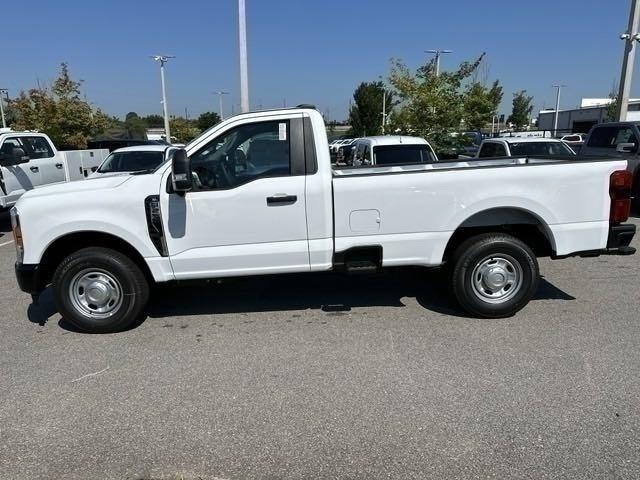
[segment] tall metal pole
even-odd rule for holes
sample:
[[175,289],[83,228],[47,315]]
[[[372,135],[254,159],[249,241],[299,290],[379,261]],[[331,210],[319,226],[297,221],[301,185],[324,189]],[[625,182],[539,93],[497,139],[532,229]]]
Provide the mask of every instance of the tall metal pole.
[[171,143],[170,123],[169,120],[168,106],[166,92],[165,73],[164,66],[170,58],[175,58],[175,56],[167,55],[157,55],[151,56],[154,60],[160,63],[161,82],[162,94],[162,99],[164,120],[165,132],[165,138],[167,143]]
[[440,71],[440,65],[441,55],[444,54],[452,53],[452,50],[440,49],[436,49],[438,50],[428,50],[424,52],[426,53],[430,53],[434,54],[435,62],[435,68],[436,66],[435,75],[439,77]]
[[240,71],[240,83],[241,105],[241,111],[245,112],[249,111],[248,73],[247,56],[246,18],[245,5],[245,0],[238,0],[239,20],[239,49]]
[[640,41],[640,37],[638,33],[638,22],[640,18],[640,2],[637,0],[631,0],[631,7],[627,31],[619,37],[625,41],[625,49],[623,58],[619,91],[617,99],[617,117],[618,121],[627,121],[627,116],[628,106],[634,66],[635,56],[635,45],[636,41]]
[[386,134],[385,133],[386,119],[386,89],[383,89],[383,94],[382,115],[382,135]]
[[2,127],[6,129],[6,123],[4,110],[3,103],[2,94],[8,94],[8,93],[7,89],[0,89],[0,112],[2,123]]
[[230,92],[224,91],[215,91],[214,93],[218,95],[219,99],[219,115],[221,120],[224,120],[222,96],[227,94]]
[[554,136],[557,136],[558,124],[559,111],[560,101],[561,89],[567,85],[553,85],[557,90],[556,100],[556,104],[554,116]]

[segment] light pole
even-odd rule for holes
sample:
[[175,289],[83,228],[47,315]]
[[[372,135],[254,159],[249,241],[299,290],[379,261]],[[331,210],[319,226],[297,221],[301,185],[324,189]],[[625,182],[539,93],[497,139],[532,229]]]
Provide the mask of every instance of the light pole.
[[165,136],[167,143],[171,144],[171,139],[169,117],[167,100],[166,93],[165,79],[164,66],[170,58],[175,58],[175,56],[167,55],[155,55],[150,57],[154,60],[160,63],[161,80],[162,94],[162,99],[164,120],[165,130]]
[[223,103],[222,99],[223,95],[229,94],[229,92],[220,90],[221,91],[215,91],[214,94],[217,94],[219,98],[219,109],[220,121],[224,120],[223,107]]
[[557,136],[558,123],[559,111],[560,101],[561,89],[567,85],[563,85],[559,84],[557,85],[553,85],[553,87],[557,89],[556,102],[555,110],[554,115],[554,136]]
[[240,72],[240,85],[241,107],[241,111],[245,112],[249,111],[248,75],[247,54],[246,16],[245,7],[245,0],[238,0],[239,22],[239,50]]
[[426,50],[425,53],[429,53],[434,54],[435,58],[435,62],[436,68],[435,75],[439,77],[440,71],[440,61],[442,54],[447,54],[452,53],[452,50],[441,49],[437,49],[435,50]]
[[3,88],[0,88],[0,112],[2,123],[2,127],[6,129],[6,122],[4,110],[3,103],[2,95],[4,94],[7,95],[7,100],[8,98],[8,90]]
[[617,115],[618,121],[627,121],[627,116],[628,107],[635,57],[635,43],[640,40],[640,35],[638,32],[638,22],[640,18],[640,2],[637,0],[631,0],[631,7],[627,31],[619,37],[625,41],[625,49],[623,58],[619,91],[617,99]]

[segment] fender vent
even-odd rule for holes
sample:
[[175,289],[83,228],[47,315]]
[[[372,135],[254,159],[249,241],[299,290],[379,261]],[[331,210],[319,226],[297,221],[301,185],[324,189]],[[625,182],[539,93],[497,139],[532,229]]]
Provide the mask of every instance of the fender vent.
[[149,235],[152,242],[158,251],[160,255],[164,257],[168,256],[168,251],[164,234],[160,204],[160,199],[158,195],[150,196],[145,199],[145,205],[146,217]]

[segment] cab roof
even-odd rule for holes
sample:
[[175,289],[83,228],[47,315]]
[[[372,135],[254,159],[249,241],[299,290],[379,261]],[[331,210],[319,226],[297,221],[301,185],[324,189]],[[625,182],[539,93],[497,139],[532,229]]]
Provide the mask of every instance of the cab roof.
[[397,145],[407,144],[408,145],[414,145],[419,144],[424,145],[428,145],[428,142],[424,139],[420,137],[409,136],[399,135],[386,135],[382,136],[361,137],[357,142],[364,142],[368,143],[372,146]]

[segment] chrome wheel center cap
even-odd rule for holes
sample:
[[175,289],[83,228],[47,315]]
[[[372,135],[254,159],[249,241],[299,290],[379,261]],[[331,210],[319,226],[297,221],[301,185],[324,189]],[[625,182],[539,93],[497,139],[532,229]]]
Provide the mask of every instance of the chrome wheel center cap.
[[507,277],[506,272],[501,268],[497,267],[489,270],[485,275],[484,281],[487,286],[493,289],[500,289],[504,287],[507,281]]
[[109,288],[104,284],[100,282],[92,282],[87,289],[87,296],[90,301],[97,303],[104,303],[109,297]]

